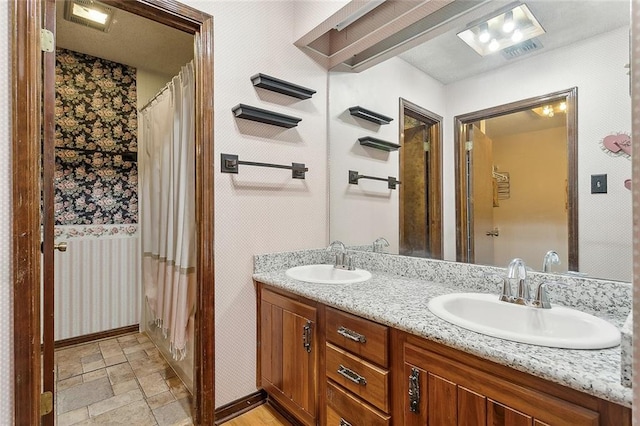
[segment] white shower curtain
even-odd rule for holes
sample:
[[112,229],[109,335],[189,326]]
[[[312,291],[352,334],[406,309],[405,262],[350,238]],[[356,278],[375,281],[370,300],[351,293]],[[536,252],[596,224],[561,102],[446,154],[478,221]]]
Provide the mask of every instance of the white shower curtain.
[[196,244],[195,221],[195,119],[194,115],[195,95],[193,63],[188,63],[161,94],[139,113],[139,170],[141,193],[141,203],[140,207],[143,260],[143,278],[145,297],[157,326],[161,328],[165,337],[169,339],[172,355],[177,360],[182,360],[186,356],[187,330],[195,315],[195,274]]

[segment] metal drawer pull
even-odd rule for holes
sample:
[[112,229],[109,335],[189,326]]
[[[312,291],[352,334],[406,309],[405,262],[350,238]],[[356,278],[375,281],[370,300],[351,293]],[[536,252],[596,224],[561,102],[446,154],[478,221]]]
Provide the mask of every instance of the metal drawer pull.
[[342,418],[340,418],[340,421],[339,426],[352,426],[351,423],[348,422]]
[[345,367],[342,365],[340,365],[337,371],[337,373],[350,380],[357,384],[364,385],[368,384],[367,383],[366,378],[360,375],[354,371]]
[[303,345],[304,349],[309,353],[311,352],[311,321],[307,321],[307,322],[303,327],[303,331],[302,335]]
[[409,377],[409,387],[408,391],[409,401],[409,411],[415,413],[419,412],[420,398],[420,372],[417,368],[412,368],[411,373]]
[[346,328],[342,326],[340,326],[337,331],[337,333],[351,340],[362,343],[366,343],[366,339],[365,335],[356,332],[352,330]]

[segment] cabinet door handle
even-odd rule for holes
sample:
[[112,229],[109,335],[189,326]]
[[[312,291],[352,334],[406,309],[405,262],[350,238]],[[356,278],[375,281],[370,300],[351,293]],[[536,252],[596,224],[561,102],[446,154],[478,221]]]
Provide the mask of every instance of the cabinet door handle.
[[408,390],[409,402],[409,411],[415,413],[419,412],[420,398],[420,371],[416,368],[412,368],[411,373],[409,377],[409,386]]
[[311,321],[307,321],[303,328],[302,339],[303,337],[303,346],[306,351],[306,352],[310,353],[311,351]]
[[340,421],[339,426],[353,426],[349,422],[342,418],[340,418]]
[[348,329],[343,326],[340,326],[337,331],[337,333],[351,340],[361,343],[366,343],[366,336],[355,331]]
[[340,365],[337,371],[337,373],[350,380],[357,384],[364,385],[368,384],[367,383],[366,378],[360,375],[356,372],[348,368],[347,368],[342,365]]

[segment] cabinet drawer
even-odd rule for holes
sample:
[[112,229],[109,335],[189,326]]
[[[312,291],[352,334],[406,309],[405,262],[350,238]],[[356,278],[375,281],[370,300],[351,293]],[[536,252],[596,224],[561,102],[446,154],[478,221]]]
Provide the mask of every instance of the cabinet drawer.
[[376,323],[332,308],[326,307],[326,340],[351,352],[369,361],[384,367],[388,367],[388,327]]
[[390,416],[380,412],[334,384],[330,380],[327,383],[327,426],[388,426],[390,423]]
[[389,381],[389,372],[357,357],[327,342],[326,347],[326,373],[328,377],[345,388],[358,395],[376,407],[386,412],[389,411],[388,391]]

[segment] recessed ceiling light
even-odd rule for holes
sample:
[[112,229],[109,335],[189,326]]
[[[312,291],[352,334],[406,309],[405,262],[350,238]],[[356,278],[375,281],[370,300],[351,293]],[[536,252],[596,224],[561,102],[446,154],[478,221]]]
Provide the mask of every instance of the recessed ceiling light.
[[516,6],[510,5],[497,14],[476,21],[468,25],[465,30],[457,34],[460,38],[478,53],[483,56],[487,55],[533,38],[546,32],[525,4],[520,4]]
[[65,2],[65,19],[71,22],[86,26],[106,32],[109,30],[112,20],[114,9],[101,3],[90,0],[73,0]]

